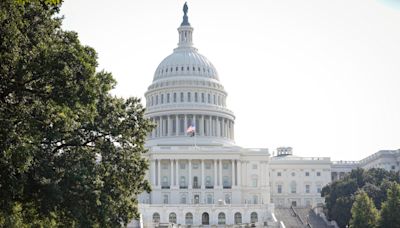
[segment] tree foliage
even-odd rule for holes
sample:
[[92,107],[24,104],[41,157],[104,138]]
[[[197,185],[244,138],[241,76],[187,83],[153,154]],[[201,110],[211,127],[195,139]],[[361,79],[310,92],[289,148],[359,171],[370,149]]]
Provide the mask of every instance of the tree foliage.
[[377,209],[380,209],[382,204],[387,198],[387,189],[394,182],[400,183],[400,177],[399,173],[391,172],[381,169],[374,169],[364,170],[359,168],[351,171],[344,179],[333,182],[323,188],[321,194],[325,199],[325,205],[327,210],[327,214],[329,218],[336,221],[340,227],[344,227],[349,224],[351,216],[351,209],[355,199],[356,192],[361,189],[370,197]]
[[138,215],[136,198],[141,192],[151,190],[144,177],[149,164],[142,155],[146,152],[144,145],[145,137],[152,128],[152,124],[144,117],[144,109],[139,100],[135,98],[123,99],[112,96],[109,91],[116,86],[111,74],[103,71],[96,73],[97,55],[94,49],[80,44],[77,34],[60,28],[62,20],[55,15],[59,12],[59,4],[49,4],[44,0],[19,2],[14,0],[1,0],[0,5],[0,195],[0,226],[13,227],[119,227]]
[[373,228],[377,227],[377,223],[379,218],[379,213],[370,197],[365,192],[361,190],[362,191],[358,191],[355,197],[355,201],[352,206],[351,211],[352,216],[350,222],[350,228]]
[[381,218],[379,222],[379,227],[383,228],[388,227],[399,227],[400,225],[400,184],[392,184],[389,189],[387,195],[387,199],[382,205],[381,214]]

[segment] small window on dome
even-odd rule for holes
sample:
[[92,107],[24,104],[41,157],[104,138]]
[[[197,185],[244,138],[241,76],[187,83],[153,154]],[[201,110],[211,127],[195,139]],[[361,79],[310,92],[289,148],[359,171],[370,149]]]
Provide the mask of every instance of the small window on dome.
[[176,67],[176,71],[178,71],[178,67]]
[[166,68],[166,72],[168,72],[168,68]]
[[181,92],[180,97],[180,101],[183,102],[184,102],[184,94],[185,93]]
[[198,94],[199,93],[195,92],[195,102],[198,102]]
[[195,71],[195,67],[193,67],[193,71]]
[[189,71],[190,67],[189,69],[189,65],[187,68],[187,71]]
[[165,71],[162,69],[161,72],[162,73]]
[[205,72],[205,68],[203,68],[203,72]]
[[171,66],[171,71],[172,73],[173,69]]
[[174,93],[173,98],[173,102],[176,102],[177,100],[177,95],[178,94]]
[[184,67],[181,67],[181,71],[184,71]]
[[211,70],[207,69],[208,73],[210,73],[210,71]]
[[198,71],[200,71],[200,67],[198,67]]
[[201,100],[204,104],[205,100],[205,96],[203,92],[201,95]]

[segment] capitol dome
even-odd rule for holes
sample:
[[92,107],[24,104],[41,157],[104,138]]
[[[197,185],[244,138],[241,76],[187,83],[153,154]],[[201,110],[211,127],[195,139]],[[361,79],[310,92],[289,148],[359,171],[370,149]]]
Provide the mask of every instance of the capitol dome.
[[[146,141],[147,146],[185,145],[189,146],[195,144],[201,146],[230,146],[234,145],[234,124],[235,116],[226,106],[226,101],[227,93],[219,80],[217,71],[211,62],[193,46],[193,28],[189,23],[186,11],[183,17],[183,21],[178,29],[179,36],[178,47],[174,49],[172,54],[163,59],[156,69],[152,83],[145,94],[146,100],[146,117],[150,118],[157,126],[150,135]],[[195,130],[190,135],[188,129]]]

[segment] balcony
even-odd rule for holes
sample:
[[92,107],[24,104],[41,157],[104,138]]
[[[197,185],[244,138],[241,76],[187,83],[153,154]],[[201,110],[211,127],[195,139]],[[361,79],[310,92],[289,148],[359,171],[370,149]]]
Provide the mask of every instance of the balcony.
[[180,186],[180,189],[187,189],[189,187],[187,186]]

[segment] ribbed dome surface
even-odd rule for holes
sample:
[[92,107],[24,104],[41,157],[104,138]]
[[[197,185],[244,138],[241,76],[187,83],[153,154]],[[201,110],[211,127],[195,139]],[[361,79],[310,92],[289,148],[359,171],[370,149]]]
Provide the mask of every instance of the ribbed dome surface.
[[176,48],[173,53],[165,58],[159,65],[155,73],[153,81],[169,77],[184,76],[197,76],[215,79],[218,80],[218,75],[216,70],[212,63],[204,56],[197,52],[196,48]]

